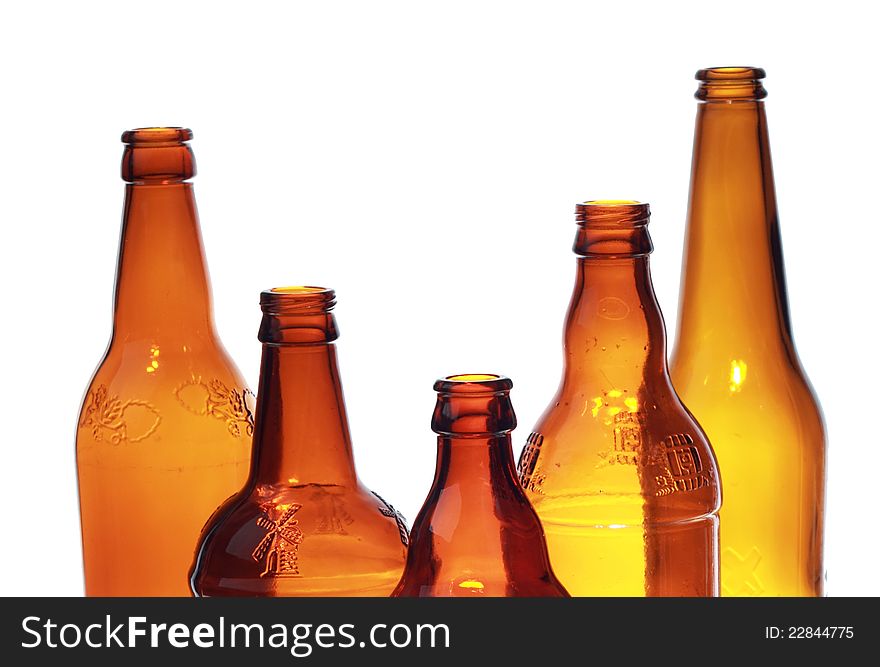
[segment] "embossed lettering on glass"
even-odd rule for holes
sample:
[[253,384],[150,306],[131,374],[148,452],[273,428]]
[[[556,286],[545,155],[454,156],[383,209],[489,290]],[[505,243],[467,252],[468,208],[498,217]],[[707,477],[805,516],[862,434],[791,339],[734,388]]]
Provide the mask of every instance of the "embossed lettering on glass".
[[242,490],[219,509],[206,527],[191,575],[192,592],[201,596],[388,596],[403,571],[408,537],[405,520],[390,504],[364,487],[356,475],[334,341],[339,337],[334,313],[335,295],[332,290],[315,287],[284,287],[261,293],[263,316],[259,334],[263,347],[251,473]]
[[718,594],[718,510],[722,499],[714,454],[703,432],[676,395],[667,372],[664,324],[651,282],[649,260],[652,244],[647,230],[649,205],[631,201],[593,201],[577,206],[578,232],[573,250],[578,255],[576,283],[565,325],[563,378],[557,393],[526,442],[519,461],[520,480],[543,523],[553,569],[570,594],[580,596],[712,596]]
[[112,340],[87,390],[77,429],[77,454],[86,593],[99,596],[189,595],[187,575],[195,543],[208,516],[243,483],[247,473],[253,429],[253,399],[240,374],[222,346],[214,327],[209,285],[191,179],[195,173],[189,130],[178,128],[148,128],[125,132],[122,175],[127,184],[117,276]]

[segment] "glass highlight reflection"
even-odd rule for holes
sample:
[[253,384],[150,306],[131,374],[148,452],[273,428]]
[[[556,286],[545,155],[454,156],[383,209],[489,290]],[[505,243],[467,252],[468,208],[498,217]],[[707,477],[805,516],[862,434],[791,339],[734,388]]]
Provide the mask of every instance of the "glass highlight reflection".
[[746,379],[748,366],[745,361],[733,359],[730,364],[730,375],[729,388],[731,393],[736,393],[740,392]]

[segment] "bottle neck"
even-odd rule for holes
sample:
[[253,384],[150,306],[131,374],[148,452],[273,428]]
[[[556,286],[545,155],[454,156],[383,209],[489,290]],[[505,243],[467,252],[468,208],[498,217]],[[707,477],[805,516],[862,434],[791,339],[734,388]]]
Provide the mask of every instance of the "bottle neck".
[[481,508],[491,510],[495,497],[511,495],[513,489],[518,485],[512,453],[512,439],[509,433],[465,437],[442,435],[438,436],[438,446],[437,465],[434,486],[438,492],[455,485],[471,509]]
[[432,559],[453,570],[463,567],[487,577],[489,572],[504,572],[509,558],[510,539],[505,537],[505,526],[530,526],[534,519],[516,480],[510,433],[467,437],[438,435],[437,465],[434,482],[427,500],[414,525],[414,542],[411,549],[415,558],[428,556],[424,552],[425,543],[418,539],[424,526],[429,526],[433,536],[430,555]]
[[621,386],[639,385],[644,378],[667,374],[666,359],[665,328],[652,283],[648,255],[600,258],[578,257],[577,278],[565,326],[565,363],[564,382],[582,383],[584,379],[597,375],[603,377],[600,383],[603,387],[610,381]]
[[[705,102],[698,105],[682,288],[678,327],[678,354],[683,346],[710,347],[714,340],[736,340],[763,346],[791,338],[772,169],[764,104],[758,99],[734,101],[726,100]],[[706,304],[723,304],[723,307],[706,307]],[[768,335],[775,328],[779,336]]]
[[333,343],[299,344],[264,344],[260,376],[253,451],[252,480],[260,484],[306,485],[310,484],[352,486],[357,483],[346,411],[338,369],[336,349]]
[[501,518],[495,516],[500,499],[511,499],[522,493],[516,475],[510,434],[516,426],[516,418],[510,398],[511,381],[506,377],[495,375],[457,375],[438,380],[433,387],[438,393],[431,427],[438,435],[437,465],[433,484],[427,507],[450,516],[457,516],[460,510],[465,512],[460,531],[475,532],[474,540],[486,542],[485,532]]
[[188,182],[132,183],[126,185],[125,203],[114,304],[114,337],[137,338],[160,335],[173,336],[177,332],[186,332],[188,337],[213,337],[214,333],[209,282],[192,185]]

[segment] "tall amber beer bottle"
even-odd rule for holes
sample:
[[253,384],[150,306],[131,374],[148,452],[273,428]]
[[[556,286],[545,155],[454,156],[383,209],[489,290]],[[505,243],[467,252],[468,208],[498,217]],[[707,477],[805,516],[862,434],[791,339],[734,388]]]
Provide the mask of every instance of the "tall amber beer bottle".
[[519,462],[520,480],[543,523],[553,569],[570,594],[578,596],[714,596],[718,590],[718,510],[722,501],[714,454],[702,430],[675,394],[667,369],[664,322],[652,287],[649,263],[648,205],[632,201],[591,201],[576,207],[579,229],[573,249],[578,256],[576,283],[565,326],[563,378],[558,392],[527,441]]
[[717,453],[725,490],[721,552],[722,595],[815,596],[823,594],[822,554],[825,470],[825,439],[821,412],[794,348],[789,317],[764,101],[763,70],[744,66],[699,70],[698,105],[678,333],[671,365],[675,386],[706,431]]
[[567,593],[555,576],[550,565],[542,526],[516,478],[510,434],[517,424],[509,395],[513,383],[506,377],[489,374],[467,374],[447,377],[436,382],[434,388],[438,395],[431,426],[438,435],[437,465],[433,485],[413,527],[406,569],[393,595],[400,597],[568,597]]
[[187,128],[150,128],[125,132],[122,177],[127,182],[116,286],[113,329],[110,345],[87,390],[77,430],[77,453],[86,593],[95,596],[172,596],[189,594],[187,574],[202,526],[214,510],[240,487],[247,473],[253,425],[248,389],[217,336],[213,320],[210,291],[192,185],[195,168]]
[[258,336],[263,345],[251,471],[244,488],[219,509],[206,527],[191,577],[192,591],[199,596],[389,596],[399,579],[405,563],[408,534],[403,517],[380,497],[363,486],[356,473],[334,341],[338,338],[334,290],[317,287],[299,286],[272,289],[261,293],[262,321]]

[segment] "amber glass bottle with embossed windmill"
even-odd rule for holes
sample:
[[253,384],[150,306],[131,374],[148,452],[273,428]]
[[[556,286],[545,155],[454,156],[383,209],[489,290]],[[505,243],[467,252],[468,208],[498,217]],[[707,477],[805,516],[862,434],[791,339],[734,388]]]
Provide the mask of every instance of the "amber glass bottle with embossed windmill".
[[516,478],[510,434],[517,424],[509,395],[512,383],[508,378],[487,374],[451,375],[436,382],[434,388],[438,395],[431,426],[438,435],[438,457],[433,485],[413,527],[406,568],[393,596],[403,597],[568,597],[567,593],[555,576],[550,565],[541,524]]
[[707,432],[718,456],[725,488],[721,550],[722,595],[814,596],[823,594],[822,554],[825,468],[825,440],[821,412],[794,348],[790,325],[764,102],[763,70],[747,67],[723,67],[698,71],[698,106],[678,334],[671,365],[674,384]]
[[251,471],[244,488],[220,508],[207,525],[191,576],[192,591],[200,596],[389,596],[403,572],[408,536],[404,519],[388,503],[361,485],[354,467],[350,437],[334,342],[338,337],[333,290],[305,286],[277,288],[261,293],[262,321],[259,333],[263,348]]
[[544,526],[553,569],[572,596],[714,596],[718,590],[718,511],[721,499],[715,457],[704,433],[676,395],[667,372],[664,323],[651,283],[649,264],[648,205],[630,201],[593,201],[577,206],[578,232],[574,246],[578,258],[576,283],[565,326],[563,379],[556,396],[529,437],[519,462],[520,479]]
[[77,454],[86,593],[97,596],[154,596],[189,595],[187,573],[198,538],[207,517],[242,485],[247,473],[253,429],[249,393],[240,374],[222,346],[214,327],[209,284],[191,180],[195,173],[189,130],[180,128],[146,128],[123,133],[122,177],[127,183],[117,276],[112,339],[87,391],[77,431]]

